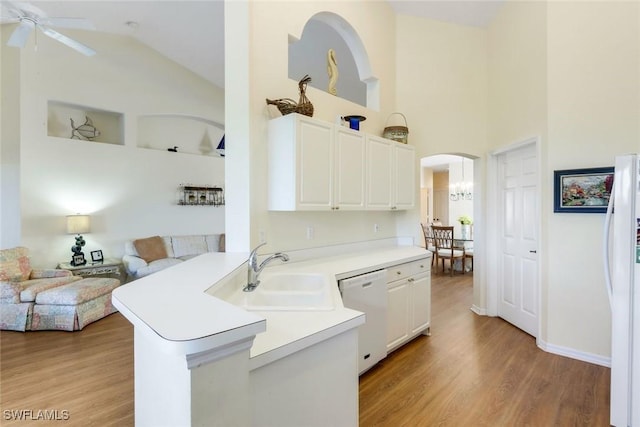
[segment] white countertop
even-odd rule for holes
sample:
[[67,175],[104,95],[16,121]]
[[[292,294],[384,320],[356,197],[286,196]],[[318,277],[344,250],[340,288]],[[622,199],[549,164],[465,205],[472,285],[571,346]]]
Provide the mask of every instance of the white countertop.
[[112,294],[113,303],[136,328],[155,340],[163,348],[172,353],[189,354],[206,350],[257,334],[251,349],[251,370],[259,367],[364,323],[364,313],[344,308],[337,285],[338,280],[402,263],[430,257],[430,253],[423,248],[412,246],[395,246],[283,264],[274,264],[263,271],[263,275],[279,272],[308,272],[326,274],[331,278],[335,309],[331,311],[317,311],[295,312],[290,311],[250,312],[210,295],[215,288],[239,274],[246,274],[247,253],[208,253],[119,287]]
[[191,354],[207,350],[214,346],[227,344],[266,330],[266,323],[263,317],[257,314],[248,312],[205,293],[208,288],[226,278],[247,261],[248,253],[207,253],[153,274],[136,280],[119,287],[112,292],[112,300],[115,307],[139,330],[152,339],[157,338],[155,342],[170,353]]
[[[363,313],[343,307],[337,283],[340,280],[402,263],[430,257],[431,253],[420,247],[408,246],[398,246],[389,248],[358,252],[300,262],[274,264],[263,271],[263,278],[272,273],[320,273],[328,275],[333,284],[332,289],[336,309],[330,312],[322,311],[296,312],[269,311],[257,312],[267,320],[267,331],[256,336],[251,351],[250,368],[255,369],[293,352],[326,339],[325,333],[333,332],[330,336],[354,326],[350,321],[357,319],[357,325],[364,323]],[[336,331],[332,329],[341,326],[344,330]]]

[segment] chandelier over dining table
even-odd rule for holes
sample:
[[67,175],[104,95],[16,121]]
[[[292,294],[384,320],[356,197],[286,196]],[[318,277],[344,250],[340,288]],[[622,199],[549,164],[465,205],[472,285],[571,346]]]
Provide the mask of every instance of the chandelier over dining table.
[[467,182],[465,179],[464,162],[464,158],[462,158],[461,162],[461,181],[455,182],[457,183],[450,184],[450,200],[452,201],[473,200],[473,182]]

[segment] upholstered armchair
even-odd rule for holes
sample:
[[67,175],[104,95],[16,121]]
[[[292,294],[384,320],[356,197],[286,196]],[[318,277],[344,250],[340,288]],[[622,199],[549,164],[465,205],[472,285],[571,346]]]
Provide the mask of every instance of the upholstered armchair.
[[73,276],[69,270],[47,269],[32,269],[30,262],[28,249],[23,246],[9,249],[0,250],[0,329],[24,331],[31,328],[31,318],[36,297],[39,293],[55,287],[81,280],[83,277]]

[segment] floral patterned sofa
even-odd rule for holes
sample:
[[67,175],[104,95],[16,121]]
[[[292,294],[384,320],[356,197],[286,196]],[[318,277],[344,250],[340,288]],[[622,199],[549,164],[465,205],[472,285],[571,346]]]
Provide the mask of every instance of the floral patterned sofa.
[[28,249],[23,246],[9,249],[0,250],[0,329],[20,331],[33,330],[80,330],[86,325],[117,311],[111,304],[111,291],[121,284],[119,280],[108,278],[92,278],[84,279],[79,276],[73,276],[69,270],[49,269],[33,269],[30,264]]

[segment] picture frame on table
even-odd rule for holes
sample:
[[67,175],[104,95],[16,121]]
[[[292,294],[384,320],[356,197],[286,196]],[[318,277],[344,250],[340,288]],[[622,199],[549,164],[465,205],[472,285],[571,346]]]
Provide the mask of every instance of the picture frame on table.
[[93,263],[99,263],[104,261],[104,259],[103,254],[101,250],[94,250],[96,251],[91,251],[91,258]]
[[72,256],[72,260],[71,265],[74,266],[81,266],[86,264],[86,261],[83,253],[77,253]]
[[558,170],[554,171],[554,212],[559,213],[606,213],[607,208],[612,189],[614,174],[614,167],[599,167],[597,168],[590,168],[563,170]]

